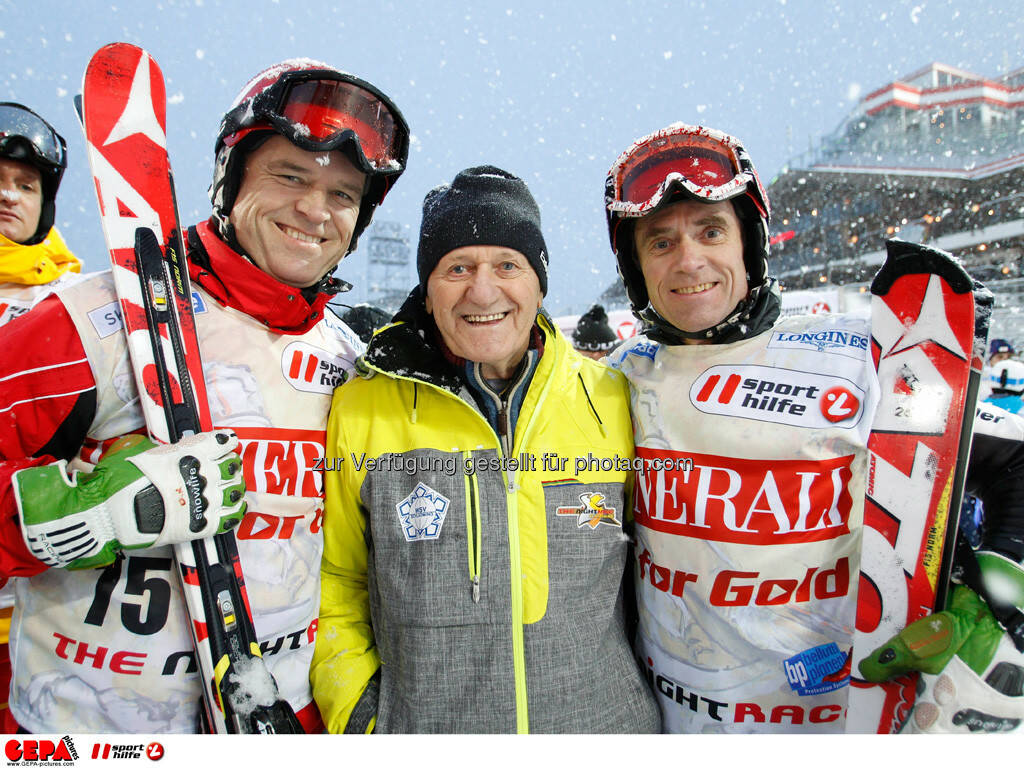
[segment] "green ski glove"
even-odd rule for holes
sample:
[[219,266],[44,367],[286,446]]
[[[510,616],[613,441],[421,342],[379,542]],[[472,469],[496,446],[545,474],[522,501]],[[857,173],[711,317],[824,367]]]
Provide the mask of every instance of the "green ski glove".
[[68,478],[66,461],[17,471],[12,478],[25,541],[33,555],[50,566],[78,569],[105,566],[114,561],[118,550],[163,546],[209,537],[233,528],[245,515],[245,486],[239,456],[234,452],[239,440],[232,431],[215,431],[189,436],[174,444],[158,445],[145,438],[133,436],[105,455],[90,473],[75,472]]
[[938,675],[954,656],[958,655],[979,674],[986,667],[1003,631],[982,599],[967,587],[957,586],[949,609],[922,618],[912,623],[859,663],[859,669],[865,680],[877,683],[914,670]]
[[[985,602],[970,588],[960,585],[955,588],[950,608],[914,622],[859,663],[859,670],[865,680],[878,683],[908,672],[921,672],[917,700],[907,727],[912,732],[949,733],[1004,732],[1020,730],[1024,717],[1024,657],[1016,648]],[[978,561],[985,587],[994,600],[1017,606],[1024,604],[1024,572],[1019,565],[996,553],[979,552]]]

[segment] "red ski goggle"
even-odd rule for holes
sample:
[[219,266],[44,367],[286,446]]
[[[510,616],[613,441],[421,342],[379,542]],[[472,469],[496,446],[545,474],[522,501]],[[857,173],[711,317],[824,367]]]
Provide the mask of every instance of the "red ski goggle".
[[752,198],[762,214],[767,215],[766,196],[754,169],[741,145],[727,134],[704,128],[678,124],[641,140],[620,156],[609,172],[607,193],[609,210],[622,216],[639,217],[657,207],[671,190],[681,188],[696,198],[712,202],[726,201],[745,192]]
[[352,142],[358,150],[355,157],[363,171],[372,174],[402,173],[408,156],[408,128],[401,114],[386,96],[357,78],[338,79],[338,73],[319,69],[285,73],[270,87],[257,94],[250,105],[244,101],[238,108],[240,115],[229,114],[227,119],[235,123],[235,131],[224,138],[226,146],[232,146],[253,130],[270,127],[307,151],[328,151],[341,148],[346,142]]

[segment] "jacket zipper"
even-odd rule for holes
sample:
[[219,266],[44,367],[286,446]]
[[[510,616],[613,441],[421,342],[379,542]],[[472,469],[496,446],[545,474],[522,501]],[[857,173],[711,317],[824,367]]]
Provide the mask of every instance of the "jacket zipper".
[[[519,535],[518,497],[515,491],[515,472],[506,464],[507,487],[506,492],[509,546],[510,553],[511,604],[513,627],[513,653],[515,673],[517,732],[521,734],[529,734],[528,697],[526,681],[523,590],[521,554]],[[512,437],[509,433],[508,399],[501,396],[498,416],[499,438],[499,453],[512,457]]]
[[466,509],[466,518],[469,564],[469,573],[473,603],[479,603],[480,595],[480,576],[482,569],[482,526],[480,517],[479,490],[475,468],[472,463],[472,453],[468,451],[463,451],[463,465],[465,469]]
[[[511,613],[517,733],[529,734],[528,697],[526,682],[522,572],[518,519],[518,498],[515,492],[514,473],[508,470],[506,494],[510,561],[510,579]],[[401,376],[368,364],[371,369],[394,378],[407,380],[415,384],[424,383],[465,406],[490,428],[486,419],[458,396],[436,385],[406,376]],[[546,399],[547,391],[546,386],[542,391],[527,427],[523,432],[524,441]],[[499,437],[497,447],[500,459],[512,453],[508,447],[507,413],[504,413],[506,435]]]

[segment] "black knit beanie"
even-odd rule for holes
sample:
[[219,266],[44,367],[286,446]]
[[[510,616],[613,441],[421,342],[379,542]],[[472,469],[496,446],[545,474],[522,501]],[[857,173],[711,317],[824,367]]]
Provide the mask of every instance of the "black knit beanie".
[[594,305],[583,315],[579,319],[572,335],[573,348],[586,351],[609,352],[619,343],[618,337],[610,326],[606,312],[601,305]]
[[452,250],[468,245],[491,245],[511,248],[523,254],[537,275],[542,295],[546,295],[548,278],[548,255],[542,234],[539,208],[523,180],[494,166],[478,166],[461,171],[450,185],[442,185],[428,192],[423,202],[423,213],[417,257],[417,267],[420,284],[425,296],[428,278],[441,259]]

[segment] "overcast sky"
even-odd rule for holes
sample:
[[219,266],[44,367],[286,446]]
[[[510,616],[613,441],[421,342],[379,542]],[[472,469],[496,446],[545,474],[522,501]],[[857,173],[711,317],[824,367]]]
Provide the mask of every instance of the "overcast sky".
[[[652,1],[641,0],[422,2],[349,2],[322,0],[124,0],[115,4],[85,0],[0,0],[0,46],[5,60],[2,99],[24,102],[48,118],[68,140],[70,163],[58,200],[58,225],[89,271],[105,268],[107,260],[81,134],[71,103],[90,55],[101,45],[121,39],[148,48],[164,70],[169,98],[168,139],[184,223],[207,217],[214,142],[219,119],[245,80],[266,66],[294,55],[320,59],[372,81],[394,98],[414,133],[408,169],[376,215],[378,220],[395,220],[406,226],[414,255],[422,199],[427,190],[470,165],[493,163],[525,178],[539,202],[552,269],[547,307],[557,314],[583,311],[616,276],[602,216],[602,184],[609,165],[635,138],[677,120],[708,124],[742,138],[767,184],[789,158],[834,129],[862,96],[935,60],[990,77],[1024,66],[1024,24],[1019,0],[890,2],[872,0]],[[339,272],[351,282],[365,284],[367,238]]]

